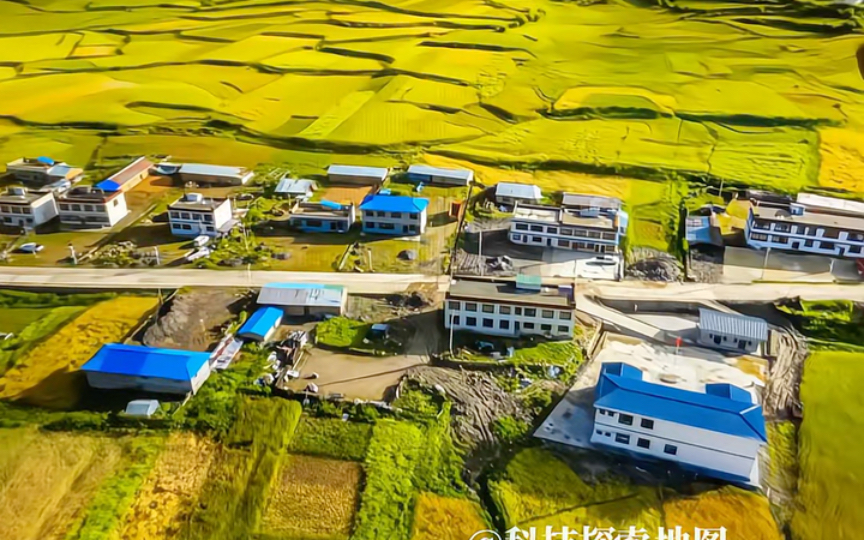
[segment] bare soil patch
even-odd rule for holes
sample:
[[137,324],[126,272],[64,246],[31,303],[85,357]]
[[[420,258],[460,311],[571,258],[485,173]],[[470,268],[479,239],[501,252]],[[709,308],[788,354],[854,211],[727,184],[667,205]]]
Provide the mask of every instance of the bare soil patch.
[[224,325],[233,318],[248,304],[246,296],[234,289],[201,289],[179,294],[173,301],[168,311],[146,330],[142,339],[144,344],[150,346],[202,351],[206,351],[212,344],[220,339]]

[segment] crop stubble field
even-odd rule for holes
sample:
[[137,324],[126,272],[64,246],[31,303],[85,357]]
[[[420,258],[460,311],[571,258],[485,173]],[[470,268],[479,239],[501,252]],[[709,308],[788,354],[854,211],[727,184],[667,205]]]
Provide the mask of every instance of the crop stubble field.
[[24,155],[49,155],[98,169],[130,154],[167,154],[176,159],[247,165],[282,162],[299,174],[314,174],[334,160],[391,166],[419,160],[460,162],[477,168],[480,181],[502,176],[529,179],[556,172],[555,188],[589,189],[600,184],[586,174],[614,176],[620,185],[634,178],[662,184],[647,201],[634,194],[635,243],[662,247],[681,194],[662,188],[679,180],[770,187],[791,191],[811,186],[862,192],[864,86],[854,57],[860,42],[860,15],[836,7],[808,11],[807,4],[778,2],[763,4],[675,0],[656,6],[615,1],[585,5],[539,0],[447,0],[272,3],[264,0],[109,3],[105,2],[28,0],[0,5],[4,23],[0,52],[0,159],[8,160]]

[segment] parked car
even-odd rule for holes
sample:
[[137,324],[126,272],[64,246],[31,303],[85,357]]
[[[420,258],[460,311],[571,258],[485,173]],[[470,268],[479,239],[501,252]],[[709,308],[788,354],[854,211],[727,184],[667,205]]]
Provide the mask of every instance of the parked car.
[[197,247],[202,247],[207,245],[210,241],[211,240],[209,236],[204,235],[200,235],[196,237],[195,237],[193,241],[193,244]]
[[26,253],[35,254],[40,252],[44,249],[43,245],[33,242],[25,243],[18,247],[18,251],[22,253]]
[[589,260],[587,264],[597,266],[613,266],[617,264],[617,260],[613,257],[606,255],[600,255],[593,258]]

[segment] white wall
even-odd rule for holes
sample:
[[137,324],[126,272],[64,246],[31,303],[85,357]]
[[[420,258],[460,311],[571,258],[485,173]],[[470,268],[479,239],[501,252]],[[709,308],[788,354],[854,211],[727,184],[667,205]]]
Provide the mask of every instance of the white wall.
[[[398,213],[400,217],[393,217],[393,212],[389,212],[373,211],[374,216],[368,217],[370,211],[362,210],[362,221],[367,223],[370,222],[377,224],[386,223],[394,224],[396,227],[395,231],[401,233],[403,225],[413,225],[417,227],[415,234],[421,234],[425,232],[427,223],[427,210],[425,209],[421,212],[404,212]],[[375,226],[380,229],[380,224]],[[414,218],[410,217],[414,213]]]
[[[448,299],[444,305],[445,328],[450,329],[452,324],[453,330],[468,330],[483,334],[502,336],[511,336],[535,334],[540,335],[551,335],[557,337],[573,337],[574,316],[573,309],[551,308],[543,308],[512,304],[497,301],[475,302]],[[477,311],[471,312],[466,310],[467,304],[477,304]],[[469,316],[476,318],[477,325],[467,325]],[[551,311],[554,318],[546,318],[542,316],[544,311]],[[484,319],[492,321],[492,328],[483,326]],[[526,314],[526,309],[535,309],[535,316],[530,316]],[[551,325],[551,330],[547,331],[542,329],[542,325]],[[482,311],[485,305],[487,310],[492,306],[493,312],[489,313]],[[458,309],[451,309],[451,303],[459,305]],[[502,321],[506,321],[507,328],[502,328]],[[516,326],[518,321],[520,329],[517,335]],[[510,313],[501,313],[509,307]],[[533,325],[533,328],[526,328],[526,324]],[[517,308],[521,310],[521,314],[517,314]],[[570,319],[561,319],[562,315]]]
[[[128,214],[125,197],[122,193],[107,202],[91,201],[82,202],[77,200],[71,201],[61,199],[58,203],[61,222],[71,225],[81,225],[83,219],[85,225],[96,227],[111,227],[123,219]],[[92,218],[100,218],[104,221],[96,221]]]
[[[749,478],[752,469],[762,443],[758,440],[745,438],[655,419],[653,430],[641,427],[642,416],[633,415],[633,424],[628,426],[619,422],[621,411],[615,411],[615,416],[608,416],[595,409],[595,424],[591,439],[591,443],[601,443],[658,459],[683,463]],[[629,445],[615,442],[615,434],[630,435]],[[664,452],[665,444],[677,446],[677,454],[673,456]],[[637,446],[638,438],[649,439],[650,449],[644,449]],[[611,437],[604,434],[611,433]]]
[[[0,220],[4,225],[18,227],[18,226],[31,228],[42,224],[52,219],[57,216],[57,206],[52,193],[34,201],[30,205],[18,204],[0,203]],[[9,211],[3,211],[4,207]],[[14,210],[18,210],[17,214]]]
[[[864,257],[864,240],[854,240],[850,238],[850,232],[846,231],[839,232],[839,238],[828,238],[823,236],[824,228],[814,226],[796,225],[789,222],[790,232],[779,232],[775,231],[776,222],[770,222],[769,229],[756,229],[752,227],[754,219],[752,211],[746,224],[745,235],[747,244],[758,249],[774,248],[813,254],[859,258]],[[802,230],[807,227],[816,234],[804,235]],[[753,239],[753,235],[766,235],[767,239]],[[786,243],[778,242],[775,237],[782,237],[786,239]],[[831,243],[833,247],[825,248],[822,243]]]
[[[191,211],[187,209],[169,209],[169,221],[172,233],[179,236],[196,236],[200,235],[217,236],[220,228],[233,218],[233,213],[231,204],[229,200],[225,200],[224,202],[212,211],[207,210],[199,211]],[[204,216],[210,216],[211,222],[204,221]],[[188,225],[190,229],[184,229],[179,225]],[[188,218],[182,218],[183,214],[187,214]],[[209,226],[213,230],[207,230]]]
[[[508,236],[511,242],[523,245],[545,246],[562,249],[586,251],[591,251],[599,253],[614,253],[618,251],[619,235],[614,231],[589,230],[585,227],[567,226],[562,226],[556,223],[545,223],[513,219]],[[567,235],[561,234],[564,228],[573,234]]]

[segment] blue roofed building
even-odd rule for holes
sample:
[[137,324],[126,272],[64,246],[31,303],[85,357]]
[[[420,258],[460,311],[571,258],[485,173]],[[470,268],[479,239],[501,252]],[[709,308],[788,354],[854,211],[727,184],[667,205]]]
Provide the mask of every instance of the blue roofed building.
[[81,369],[86,375],[88,383],[93,388],[112,390],[134,390],[157,393],[178,394],[196,393],[210,375],[209,353],[118,344],[105,344]]
[[255,311],[252,316],[248,318],[237,333],[237,337],[247,340],[259,342],[268,341],[273,335],[281,324],[284,314],[283,310],[272,306],[265,306]]
[[726,383],[706,384],[704,392],[696,392],[642,380],[642,371],[625,363],[604,363],[595,389],[594,428],[590,442],[604,448],[642,458],[670,461],[689,471],[738,484],[755,484],[758,477],[758,455],[761,447],[768,442],[762,408],[747,390]]
[[424,234],[427,223],[427,208],[429,203],[428,199],[405,196],[385,195],[378,194],[367,196],[360,205],[362,220],[362,230],[367,233],[403,236]]

